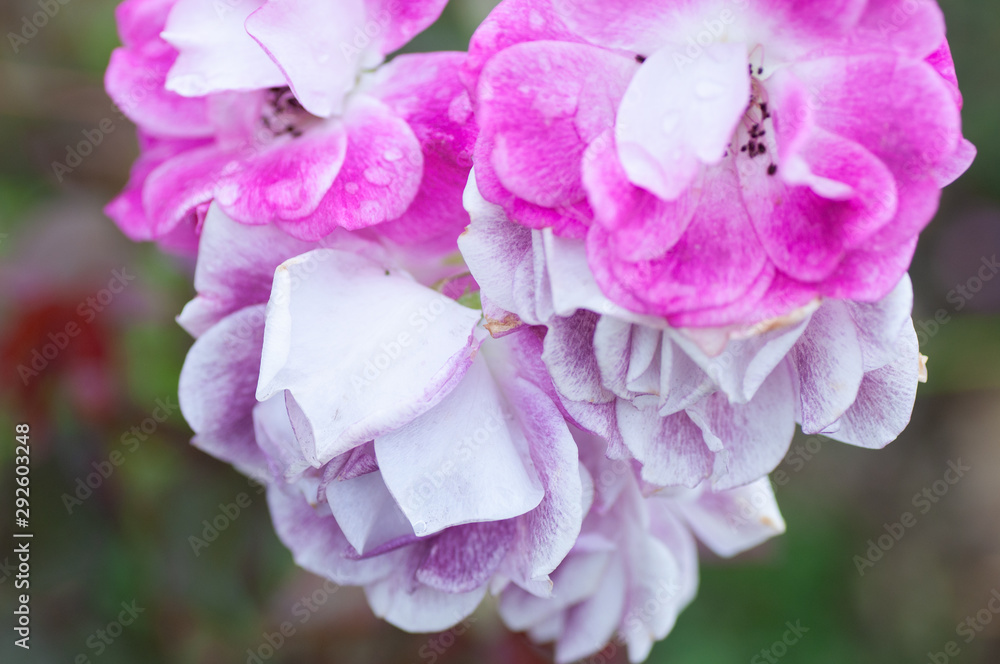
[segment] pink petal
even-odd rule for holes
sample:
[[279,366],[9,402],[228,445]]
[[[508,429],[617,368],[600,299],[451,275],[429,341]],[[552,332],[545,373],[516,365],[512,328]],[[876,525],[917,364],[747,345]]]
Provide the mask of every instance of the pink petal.
[[[379,26],[378,40],[382,54],[388,54],[402,47],[436,21],[447,4],[447,0],[407,0],[403,2],[396,0],[365,0],[366,11],[369,21]],[[368,29],[367,22],[364,29]]]
[[589,145],[583,160],[583,180],[596,220],[613,233],[611,247],[623,260],[634,261],[656,258],[675,245],[687,228],[697,208],[702,188],[690,186],[677,200],[667,201],[631,183],[619,159],[613,131],[609,130]]
[[869,0],[866,9],[859,22],[857,31],[854,36],[859,42],[868,45],[888,46],[897,52],[913,57],[922,59],[932,54],[945,39],[945,28],[944,17],[937,2],[905,0]]
[[[836,270],[847,251],[862,245],[869,236],[895,218],[898,203],[894,178],[884,164],[860,145],[814,128],[796,153],[783,156],[781,167],[783,177],[777,178],[756,171],[744,176],[744,201],[758,236],[774,265],[791,278],[804,281],[818,281],[827,277]],[[844,192],[841,196],[832,192],[838,185]]]
[[147,131],[163,136],[190,137],[202,137],[210,135],[213,130],[209,115],[207,99],[201,98],[186,98],[164,89],[168,71],[176,58],[176,53],[166,44],[162,42],[162,47],[152,46],[142,50],[126,48],[116,49],[112,54],[105,76],[105,88],[117,107],[130,119]]
[[[143,192],[150,175],[166,162],[178,155],[204,146],[204,141],[146,140],[138,159],[133,164],[128,182],[124,191],[106,206],[105,213],[112,218],[129,238],[138,241],[148,241],[163,237],[164,233],[158,229],[158,225],[155,220],[149,216],[143,202]],[[197,251],[196,243],[192,254]]]
[[565,27],[557,9],[548,3],[540,3],[533,0],[506,0],[495,7],[475,32],[470,41],[467,60],[460,78],[474,97],[481,72],[488,61],[499,52],[519,43],[534,41],[553,40],[571,42],[584,42]]
[[400,217],[414,201],[420,186],[424,165],[420,144],[408,124],[378,100],[366,96],[350,106],[343,120],[347,136],[347,146],[342,165],[331,187],[321,192],[322,200],[311,214],[280,220],[279,224],[289,233],[304,239],[319,239],[338,227],[354,230],[371,226]]
[[[614,301],[634,311],[665,316],[681,311],[729,304],[741,297],[766,267],[766,256],[754,232],[740,197],[740,188],[735,169],[725,165],[714,168],[705,184],[703,197],[687,231],[676,245],[662,257],[652,260],[630,263],[616,261],[603,250],[608,241],[608,232],[598,226],[591,227],[588,236],[588,253],[594,275],[602,290]],[[702,249],[707,246],[719,248],[710,257]]]
[[455,240],[469,222],[468,214],[462,209],[462,196],[469,178],[477,129],[469,99],[458,78],[458,71],[464,56],[458,53],[436,53],[398,56],[377,71],[377,84],[368,92],[383,102],[408,124],[420,143],[423,156],[423,173],[419,190],[411,205],[400,218],[380,225],[379,233],[404,245],[437,237],[453,251]]
[[[816,100],[813,110],[816,124],[826,130],[863,146],[890,168],[896,178],[908,181],[926,181],[927,173],[949,157],[958,148],[961,137],[960,117],[947,83],[929,64],[888,54],[867,54],[826,58],[796,65],[796,73],[812,90]],[[920,6],[933,3],[913,3]]]
[[126,0],[116,10],[116,19],[124,48],[116,49],[112,54],[105,77],[105,85],[109,95],[121,111],[146,130],[162,136],[206,136],[212,132],[206,99],[187,99],[164,89],[167,73],[177,57],[177,51],[159,37],[174,0]]
[[[478,87],[479,104],[478,117],[483,133],[479,141],[492,143],[489,162],[503,186],[513,194],[529,203],[549,208],[572,205],[585,197],[580,176],[581,160],[588,142],[612,126],[615,108],[635,65],[634,61],[581,45],[546,42],[515,46],[500,53],[485,68]],[[535,158],[540,149],[550,155],[544,161]]]
[[327,193],[340,172],[348,148],[349,134],[339,122],[334,122],[306,131],[302,136],[288,140],[277,140],[262,150],[244,158],[230,154],[225,157],[229,159],[236,158],[237,169],[228,169],[235,162],[229,161],[222,167],[215,190],[215,199],[229,215],[246,223],[266,223],[272,220],[283,222],[290,229],[296,227],[296,220],[311,216]]

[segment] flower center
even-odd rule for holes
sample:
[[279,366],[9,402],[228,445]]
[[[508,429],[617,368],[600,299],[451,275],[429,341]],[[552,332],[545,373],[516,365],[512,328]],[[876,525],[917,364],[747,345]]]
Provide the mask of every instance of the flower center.
[[268,89],[267,98],[262,108],[260,121],[263,127],[274,137],[288,134],[293,137],[299,137],[311,125],[322,121],[305,110],[288,86]]
[[[762,79],[765,71],[763,65],[756,65],[751,62],[748,66],[748,71],[751,81],[751,91],[748,104],[734,138],[734,142],[739,145],[738,155],[744,155],[751,161],[763,156],[769,162],[766,171],[769,176],[773,176],[777,173],[778,167],[773,158],[774,153],[773,146],[773,132],[768,134],[768,127],[774,128],[767,90]],[[734,152],[732,143],[730,143],[728,152]]]

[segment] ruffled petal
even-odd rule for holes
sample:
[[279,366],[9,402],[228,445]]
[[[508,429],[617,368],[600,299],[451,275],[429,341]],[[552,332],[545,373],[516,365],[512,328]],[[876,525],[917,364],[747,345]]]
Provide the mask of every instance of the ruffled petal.
[[618,155],[630,181],[669,202],[678,199],[692,183],[704,165],[716,165],[725,155],[733,133],[744,114],[750,94],[746,46],[740,43],[716,43],[705,47],[705,53],[686,66],[680,66],[676,58],[683,57],[683,46],[670,46],[659,49],[647,58],[631,81],[621,101],[615,125]]
[[257,445],[254,434],[253,411],[257,401],[254,395],[263,341],[263,306],[259,305],[240,310],[226,318],[197,340],[189,352],[181,372],[179,388],[179,405],[185,418],[195,433],[192,443],[204,451],[235,466],[246,474],[259,478],[270,476],[267,458]]
[[898,436],[910,421],[918,384],[920,380],[922,363],[919,353],[915,331],[910,323],[897,338],[897,357],[893,362],[873,371],[866,372],[859,388],[857,398],[841,419],[831,425],[825,433],[836,440],[866,448],[879,449],[891,442]]
[[367,96],[350,105],[343,120],[347,141],[343,162],[331,186],[319,192],[321,199],[314,212],[277,221],[286,231],[304,239],[319,239],[339,227],[354,230],[369,227],[402,216],[414,201],[420,186],[424,165],[420,144],[409,125],[381,102]]
[[722,492],[703,491],[695,501],[678,501],[676,508],[683,516],[688,526],[704,544],[719,556],[730,557],[752,548],[773,537],[785,532],[785,523],[781,515],[769,479],[763,478],[746,486]]
[[367,92],[382,101],[409,126],[420,143],[423,156],[423,172],[419,190],[403,216],[380,225],[379,233],[403,245],[438,238],[452,251],[456,239],[470,221],[462,206],[463,192],[469,179],[477,128],[468,94],[462,87],[457,73],[464,57],[459,53],[402,54],[376,72],[374,87]]
[[293,423],[306,424],[310,461],[323,463],[358,445],[405,424],[437,404],[464,374],[474,352],[473,330],[480,315],[362,256],[322,248],[286,262],[276,270],[266,322],[258,396],[262,400],[289,389],[299,410],[292,413]]
[[330,514],[322,515],[307,501],[296,487],[276,482],[268,488],[267,497],[275,530],[279,538],[292,553],[297,565],[311,572],[341,584],[363,585],[373,583],[390,575],[405,562],[406,550],[359,560],[350,556],[353,550],[334,518]]
[[[386,484],[419,536],[425,536],[459,524],[507,519],[523,514],[538,506],[544,495],[544,490],[528,457],[530,432],[505,416],[507,405],[484,360],[478,356],[459,384],[435,406],[398,430],[375,437],[375,450]],[[467,418],[471,415],[476,425],[470,428]]]
[[244,25],[248,17],[268,0],[248,0],[232,4],[205,3],[200,0],[177,0],[169,14],[162,37],[180,52],[167,78],[166,89],[186,97],[200,97],[214,92],[263,89],[287,85],[284,74],[260,46],[247,32]]
[[742,405],[729,404],[722,393],[716,393],[689,407],[686,411],[701,429],[710,449],[719,449],[713,471],[712,488],[717,491],[733,488],[752,482],[768,474],[780,463],[788,449],[795,429],[794,391],[788,366],[779,365],[762,384],[752,400]]
[[355,87],[358,72],[364,67],[376,65],[381,59],[371,44],[371,36],[366,34],[366,9],[364,0],[343,0],[320,2],[309,0],[267,0],[246,17],[243,37],[250,38],[257,50],[253,62],[256,66],[260,54],[265,54],[273,61],[271,68],[277,67],[304,108],[314,115],[325,118],[343,112],[345,96]]
[[820,432],[842,416],[855,400],[864,374],[863,350],[847,304],[831,300],[814,313],[808,326],[791,351],[789,356],[797,378],[800,416],[803,433],[812,434]]

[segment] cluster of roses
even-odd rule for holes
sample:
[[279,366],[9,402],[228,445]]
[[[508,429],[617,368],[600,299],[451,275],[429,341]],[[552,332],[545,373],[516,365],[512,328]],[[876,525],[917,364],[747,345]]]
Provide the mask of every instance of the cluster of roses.
[[178,320],[197,339],[181,373],[180,402],[199,448],[266,482],[275,529],[300,565],[337,583],[363,586],[374,612],[407,631],[441,631],[465,619],[490,591],[506,624],[554,645],[559,663],[589,656],[617,635],[637,662],[668,632],[697,589],[697,540],[722,557],[750,548],[785,528],[766,477],[784,456],[796,427],[870,449],[885,446],[906,426],[924,370],[910,317],[912,294],[906,272],[920,231],[935,213],[941,189],[967,168],[976,150],[961,136],[960,98],[940,9],[927,0],[504,0],[476,31],[466,53],[419,53],[387,58],[437,19],[447,0],[126,0],[117,13],[122,41],[107,70],[107,91],[138,127],[142,152],[127,188],[107,209],[128,236],[196,255],[195,296]]

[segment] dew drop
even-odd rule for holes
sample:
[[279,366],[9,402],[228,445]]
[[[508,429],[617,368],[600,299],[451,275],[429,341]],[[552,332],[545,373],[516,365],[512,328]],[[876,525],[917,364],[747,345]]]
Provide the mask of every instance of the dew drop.
[[392,182],[393,178],[392,172],[376,166],[373,166],[366,169],[363,174],[366,180],[373,184],[380,186],[385,186]]
[[664,133],[669,134],[673,133],[680,123],[681,118],[679,113],[671,111],[663,115],[661,122],[661,127]]
[[396,148],[389,148],[383,152],[383,158],[387,161],[392,162],[399,161],[403,156],[402,152]]
[[359,209],[362,217],[364,220],[370,223],[376,223],[381,221],[385,218],[380,204],[376,201],[368,200],[362,202]]
[[359,185],[355,182],[349,182],[345,184],[345,190],[348,194],[355,195],[359,189]]
[[717,97],[722,94],[725,90],[723,86],[713,81],[704,80],[697,83],[695,87],[695,94],[702,99],[709,99]]

